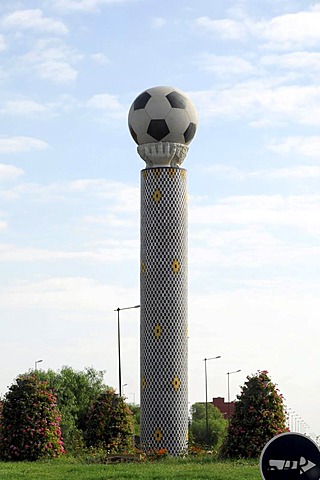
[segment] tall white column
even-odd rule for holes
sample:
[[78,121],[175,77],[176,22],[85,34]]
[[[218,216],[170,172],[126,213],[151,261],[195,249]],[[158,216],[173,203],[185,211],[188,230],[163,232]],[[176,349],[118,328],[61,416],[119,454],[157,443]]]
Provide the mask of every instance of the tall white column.
[[172,455],[178,455],[186,450],[188,438],[188,354],[187,312],[188,290],[187,225],[187,171],[176,166],[144,169],[141,174],[141,348],[141,441],[144,449],[154,448],[158,449],[165,448]]

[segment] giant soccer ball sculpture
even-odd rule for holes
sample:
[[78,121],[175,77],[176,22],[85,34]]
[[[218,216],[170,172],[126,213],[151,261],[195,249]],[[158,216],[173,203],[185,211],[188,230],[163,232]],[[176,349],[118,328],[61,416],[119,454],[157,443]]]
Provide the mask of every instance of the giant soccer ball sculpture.
[[171,87],[155,87],[147,90],[140,94],[133,103],[130,109],[129,116],[129,128],[132,136],[138,145],[159,142],[169,142],[188,145],[192,140],[196,132],[197,120],[197,114],[193,105],[187,96],[182,92]]
[[146,168],[141,173],[141,257],[140,290],[141,319],[140,330],[141,408],[141,443],[144,450],[157,449],[166,449],[170,455],[176,456],[186,451],[188,443],[188,374],[187,369],[188,355],[187,300],[187,200],[186,169],[179,168],[187,153],[189,144],[195,135],[197,124],[197,113],[190,99],[181,91],[171,87],[155,87],[146,90],[135,99],[129,111],[129,127],[132,137],[138,145],[138,153],[146,163]]

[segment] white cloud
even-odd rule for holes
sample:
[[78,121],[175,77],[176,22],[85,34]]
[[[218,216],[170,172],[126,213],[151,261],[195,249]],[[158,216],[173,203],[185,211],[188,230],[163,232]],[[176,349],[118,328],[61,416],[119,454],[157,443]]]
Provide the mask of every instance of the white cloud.
[[5,40],[5,38],[1,33],[0,36],[0,51],[4,51],[7,47]]
[[23,116],[31,115],[35,114],[48,113],[48,108],[44,105],[30,100],[26,100],[20,99],[22,100],[10,100],[4,103],[3,107],[0,109],[0,113],[3,114]]
[[127,298],[122,295],[128,295],[130,291],[118,285],[100,283],[90,278],[82,277],[52,277],[37,282],[19,283],[10,287],[0,293],[1,301],[1,305],[13,306],[18,305],[25,308],[32,306],[47,308],[49,306],[55,310],[56,312],[71,308],[77,311],[87,308],[92,311],[93,304],[95,311],[101,310],[105,312],[108,305],[118,298]]
[[287,197],[280,195],[245,195],[224,198],[215,205],[190,206],[190,220],[192,224],[223,225],[265,225],[281,227],[291,227],[303,231],[311,233],[320,233],[320,223],[314,220],[319,217],[320,201],[320,195],[292,195]]
[[245,25],[238,21],[230,19],[225,19],[213,20],[206,16],[195,19],[195,25],[202,30],[206,30],[213,31],[220,35],[222,39],[226,39],[237,40],[245,38],[246,34],[247,34]]
[[218,35],[225,40],[247,40],[253,37],[266,48],[275,49],[285,49],[310,47],[318,45],[320,41],[320,32],[319,28],[320,18],[320,12],[316,9],[312,9],[295,13],[286,14],[274,17],[269,20],[257,21],[247,16],[243,16],[241,20],[231,18],[215,19],[206,16],[195,19],[195,24],[198,28],[210,31]]
[[75,11],[86,12],[93,12],[97,11],[100,6],[107,5],[122,3],[130,1],[131,0],[54,0],[53,3],[55,8],[62,12],[66,13]]
[[125,117],[127,114],[127,110],[119,101],[117,96],[110,94],[106,93],[104,94],[98,94],[94,96],[87,100],[86,105],[89,108],[102,111],[109,116],[119,118]]
[[304,73],[311,71],[316,71],[316,72],[320,70],[320,53],[316,52],[300,51],[302,52],[298,51],[280,55],[273,55],[265,56],[260,59],[260,64],[267,66],[275,66],[279,68],[294,71],[302,69]]
[[[265,179],[271,178],[272,179],[304,179],[320,178],[320,166],[302,165],[278,168],[273,168],[249,171],[238,169],[237,167],[220,164],[216,164],[211,166],[202,168],[205,173],[210,173],[216,176],[237,180],[243,180],[252,178],[254,179],[258,177]],[[273,144],[268,147],[273,150]]]
[[14,165],[0,164],[0,183],[6,181],[10,180],[14,180],[24,174],[24,172],[22,169],[15,166]]
[[29,116],[34,117],[42,115],[46,115],[46,117],[56,115],[60,113],[69,112],[78,109],[81,105],[78,99],[75,98],[70,95],[63,94],[63,95],[56,97],[54,102],[49,102],[40,103],[31,99],[20,97],[4,102],[2,106],[0,106],[0,114],[5,115],[24,117],[28,117]]
[[22,136],[17,136],[13,137],[0,137],[0,154],[14,153],[27,152],[37,150],[42,150],[47,149],[48,145],[45,141],[30,137]]
[[281,85],[281,79],[274,79],[270,78],[268,79],[247,81],[236,84],[233,86],[226,86],[222,85],[213,90],[194,92],[190,93],[199,111],[199,115],[203,118],[217,117],[238,118],[249,121],[252,126],[264,126],[280,122],[297,123],[309,125],[318,125],[320,116],[320,87],[317,85]]
[[246,171],[238,169],[238,168],[231,165],[219,164],[214,164],[212,165],[203,167],[199,167],[200,169],[204,171],[205,174],[209,173],[214,175],[217,176],[226,178],[235,179],[237,180],[246,178],[248,174]]
[[286,49],[295,47],[312,46],[319,44],[320,40],[320,32],[319,28],[320,18],[320,12],[316,11],[301,11],[296,13],[292,13],[275,17],[269,21],[261,23],[258,27],[258,31],[268,42],[266,46],[270,48],[284,48]]
[[[269,269],[275,265],[279,267],[278,273],[282,272],[302,266],[306,268],[320,266],[319,256],[320,252],[319,246],[301,242],[287,241],[287,236],[283,239],[279,233],[272,230],[268,231],[263,225],[257,226],[247,224],[237,230],[229,226],[225,229],[221,226],[206,230],[197,230],[197,235],[190,238],[190,268],[198,275],[207,275],[206,271],[211,270],[213,264],[222,268],[241,267],[247,270],[259,268],[263,266]],[[233,280],[239,282],[236,271]]]
[[138,248],[138,241],[113,241],[104,242],[103,246],[88,249],[68,251],[66,250],[25,247],[19,247],[9,244],[0,244],[0,261],[21,262],[53,262],[57,260],[71,261],[75,260],[79,262],[79,260],[87,261],[97,263],[109,263],[136,260]]
[[98,179],[94,180],[88,179],[83,179],[81,180],[77,180],[69,183],[67,189],[68,192],[74,192],[83,194],[86,193],[90,193],[102,199],[114,202],[111,208],[113,212],[125,212],[131,214],[134,212],[138,213],[139,205],[139,197],[140,199],[139,188],[136,186],[131,186],[116,182]]
[[224,56],[212,54],[205,53],[200,55],[197,62],[203,70],[215,73],[215,74],[223,76],[244,75],[242,74],[249,75],[255,73],[256,69],[253,64],[246,60],[242,58],[234,56]]
[[156,17],[158,18],[153,19],[152,26],[155,28],[162,28],[167,22],[165,18],[161,17]]
[[92,53],[91,57],[95,62],[101,65],[107,65],[111,63],[107,56],[104,53],[98,52],[93,54]]
[[301,166],[296,166],[284,168],[273,169],[262,171],[261,175],[264,179],[267,175],[267,177],[277,179],[312,179],[320,177],[320,167],[314,166],[309,166],[299,165]]
[[7,29],[28,30],[40,31],[41,33],[45,33],[59,35],[64,35],[68,33],[68,29],[66,25],[61,21],[46,17],[45,17],[40,9],[30,9],[28,10],[17,10],[11,13],[6,15],[2,18],[1,23],[2,27]]
[[120,182],[110,181],[103,179],[81,179],[79,180],[63,183],[42,184],[30,183],[24,183],[11,187],[10,190],[4,190],[0,191],[0,195],[4,198],[16,200],[29,201],[30,198],[37,202],[50,201],[69,202],[80,198],[82,201],[85,196],[100,200],[103,199],[108,209],[106,214],[118,212],[123,214],[132,216],[134,212],[138,217],[139,205],[139,190],[138,186],[132,186],[124,184]]
[[89,224],[93,224],[103,226],[107,226],[110,228],[115,228],[122,227],[126,229],[137,226],[137,218],[132,218],[124,217],[122,218],[111,213],[105,215],[85,216],[84,218],[85,222]]
[[28,69],[32,68],[41,79],[51,81],[55,83],[64,83],[73,82],[78,77],[78,72],[72,65],[80,60],[81,56],[73,49],[56,39],[50,39],[38,41],[34,49],[27,53],[22,59],[24,64]]
[[292,154],[314,158],[320,160],[320,136],[311,136],[307,137],[299,136],[294,136],[292,137],[288,137],[280,142],[276,141],[268,145],[269,149],[278,153],[285,154]]

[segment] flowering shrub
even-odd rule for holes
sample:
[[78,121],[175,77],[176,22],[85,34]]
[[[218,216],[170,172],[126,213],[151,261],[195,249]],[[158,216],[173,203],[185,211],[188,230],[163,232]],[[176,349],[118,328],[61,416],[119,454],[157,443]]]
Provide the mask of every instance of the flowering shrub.
[[222,451],[223,455],[231,457],[255,458],[259,456],[263,448],[268,441],[276,435],[284,432],[288,430],[286,426],[286,419],[283,402],[283,397],[278,390],[269,377],[267,371],[258,371],[258,373],[252,376],[248,376],[240,394],[236,400],[234,413],[230,420],[227,438]]
[[25,374],[18,377],[5,396],[2,405],[2,414],[0,424],[0,458],[4,460],[27,460],[32,461],[45,457],[50,458],[55,457],[64,452],[63,441],[61,436],[60,421],[60,416],[56,404],[56,398],[45,382],[39,382],[34,375]]
[[156,449],[158,448],[153,448],[141,453],[141,459],[142,459],[150,461],[155,461],[163,459],[168,458],[169,454],[168,455],[168,450],[165,448]]
[[85,440],[87,447],[103,447],[110,453],[118,453],[124,450],[133,449],[133,434],[132,415],[130,410],[122,398],[115,394],[114,390],[110,388],[98,396],[98,397],[91,405],[88,412],[85,434]]
[[188,450],[189,455],[198,456],[207,454],[206,453],[206,451],[202,448],[196,445],[189,445]]

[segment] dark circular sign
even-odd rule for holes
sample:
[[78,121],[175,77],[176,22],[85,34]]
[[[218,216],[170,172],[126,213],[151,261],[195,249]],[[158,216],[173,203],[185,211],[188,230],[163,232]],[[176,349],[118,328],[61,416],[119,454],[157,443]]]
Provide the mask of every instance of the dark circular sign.
[[290,432],[277,435],[265,445],[260,457],[260,469],[261,475],[264,480],[320,480],[320,452],[316,443],[304,435],[297,433]]

